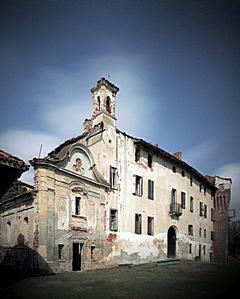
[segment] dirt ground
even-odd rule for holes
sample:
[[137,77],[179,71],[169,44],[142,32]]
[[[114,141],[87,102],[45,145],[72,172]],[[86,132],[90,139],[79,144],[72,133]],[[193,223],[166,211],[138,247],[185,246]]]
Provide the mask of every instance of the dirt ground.
[[161,265],[154,263],[136,266],[122,266],[117,268],[83,272],[62,273],[49,276],[31,277],[7,283],[2,280],[2,284],[0,288],[0,297],[2,298],[46,299],[51,298],[61,298],[65,299],[78,298],[161,298],[176,298],[180,299],[195,298],[228,298],[231,292],[237,290],[240,279],[240,264],[222,264],[182,261],[178,263],[170,265]]

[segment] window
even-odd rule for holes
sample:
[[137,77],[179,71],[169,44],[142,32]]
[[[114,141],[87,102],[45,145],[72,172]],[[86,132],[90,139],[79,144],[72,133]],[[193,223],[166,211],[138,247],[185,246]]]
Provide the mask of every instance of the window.
[[199,237],[201,237],[202,233],[202,229],[200,227],[199,229]]
[[190,197],[190,212],[193,212],[193,197]]
[[214,208],[211,208],[211,221],[214,222],[216,221],[216,212]]
[[204,190],[204,195],[206,195],[206,192],[207,190],[205,185]]
[[117,222],[117,210],[115,209],[110,209],[110,222],[109,229],[112,231],[117,231],[118,227]]
[[201,201],[199,207],[199,215],[202,216],[204,215],[204,205]]
[[185,172],[186,171],[182,170],[182,177],[185,177]]
[[204,245],[203,248],[203,253],[205,256],[206,252],[206,245]]
[[186,196],[185,192],[181,192],[181,206],[184,210],[185,208],[185,200]]
[[177,197],[177,190],[176,189],[172,189],[171,198],[171,203],[176,203]]
[[216,238],[215,233],[214,231],[211,231],[211,240],[214,241],[215,241]]
[[76,197],[75,200],[75,213],[76,215],[80,215],[80,197]]
[[148,217],[148,221],[147,234],[149,235],[153,235],[154,233],[154,218],[152,217]]
[[151,168],[152,168],[152,160],[153,162],[152,155],[150,154],[148,154],[148,167]]
[[175,174],[176,172],[176,166],[172,166],[172,170]]
[[141,234],[142,230],[142,218],[141,214],[135,214],[135,233],[137,234]]
[[97,99],[98,107],[98,111],[100,111],[100,97],[98,95]]
[[111,167],[110,168],[110,182],[111,188],[116,189],[117,187],[117,168]]
[[91,260],[95,260],[95,247],[93,244],[91,247]]
[[63,249],[64,245],[62,244],[58,244],[58,259],[63,259],[63,255],[62,252],[63,254]]
[[154,198],[154,181],[150,180],[148,180],[148,198],[153,200]]
[[204,229],[204,238],[206,238],[206,229]]
[[192,252],[192,244],[190,242],[189,247],[189,254],[193,253]]
[[190,180],[190,186],[194,185],[193,184],[193,179],[191,175]]
[[143,178],[139,176],[136,175],[135,178],[135,189],[134,194],[140,196],[144,195],[143,194]]
[[208,205],[204,204],[204,218],[207,218],[207,206]]
[[111,108],[110,103],[111,101],[109,96],[107,96],[106,103],[106,108],[107,112],[111,113]]
[[216,207],[216,200],[214,196],[213,201],[213,205],[215,209]]
[[188,235],[193,236],[193,225],[188,225]]
[[200,182],[199,187],[199,192],[203,191],[202,190],[202,184]]
[[138,162],[140,159],[140,149],[141,148],[137,147],[135,149],[135,162]]

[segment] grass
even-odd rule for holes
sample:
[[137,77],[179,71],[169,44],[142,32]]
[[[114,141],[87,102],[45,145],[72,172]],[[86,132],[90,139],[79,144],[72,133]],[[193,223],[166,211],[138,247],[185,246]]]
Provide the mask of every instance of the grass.
[[185,298],[217,298],[225,296],[233,289],[237,290],[237,280],[240,276],[240,265],[226,265],[210,263],[192,262],[181,261],[179,264],[168,265],[159,267],[154,263],[130,267],[123,267],[93,271],[81,272],[61,273],[56,275],[48,276],[26,278],[9,286],[2,287],[2,292],[1,298],[22,298],[26,299],[31,298],[37,299],[56,298],[64,299],[77,298],[161,298]]

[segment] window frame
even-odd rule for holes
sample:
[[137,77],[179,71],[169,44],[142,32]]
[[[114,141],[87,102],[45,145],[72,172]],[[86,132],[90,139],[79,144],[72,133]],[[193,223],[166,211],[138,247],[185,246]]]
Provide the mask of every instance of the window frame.
[[193,226],[194,225],[190,224],[188,226],[188,234],[189,236],[193,236]]
[[80,208],[81,197],[79,196],[75,196],[75,215],[78,215],[78,217],[81,213],[81,206]]
[[186,207],[186,193],[183,191],[181,191],[181,205],[182,209],[185,209]]
[[154,181],[149,179],[148,180],[148,199],[153,200],[154,200]]
[[194,211],[194,200],[193,196],[190,196],[190,212],[193,213]]
[[110,185],[112,189],[117,189],[118,183],[118,175],[117,168],[112,166],[110,166]]
[[147,163],[149,168],[153,168],[153,155],[149,153],[148,154]]
[[150,216],[148,216],[147,221],[147,234],[153,236],[154,234],[154,217]]
[[58,244],[58,260],[63,260],[63,252],[64,244]]
[[139,162],[140,161],[141,151],[140,147],[136,146],[135,149],[135,162]]
[[135,182],[134,183],[135,188],[133,189],[135,189],[133,193],[134,195],[142,197],[143,195],[143,177],[136,175],[134,175]]
[[142,215],[139,213],[135,213],[135,234],[142,234]]
[[116,209],[110,208],[109,219],[109,230],[112,231],[117,231],[118,229],[118,210]]

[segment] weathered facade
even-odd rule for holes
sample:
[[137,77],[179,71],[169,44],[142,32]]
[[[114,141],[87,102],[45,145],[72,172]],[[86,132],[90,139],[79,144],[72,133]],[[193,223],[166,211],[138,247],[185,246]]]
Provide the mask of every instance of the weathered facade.
[[29,246],[34,247],[55,272],[106,267],[130,263],[140,263],[174,257],[188,259],[200,259],[204,261],[211,261],[214,255],[213,250],[214,219],[212,217],[214,209],[214,195],[217,189],[212,182],[182,160],[182,154],[179,152],[173,155],[141,139],[135,138],[117,129],[115,112],[116,96],[119,89],[103,77],[92,90],[93,110],[92,117],[84,121],[84,131],[82,135],[71,139],[62,144],[44,158],[36,158],[30,161],[35,170],[34,201],[34,211],[32,235],[29,239]]

